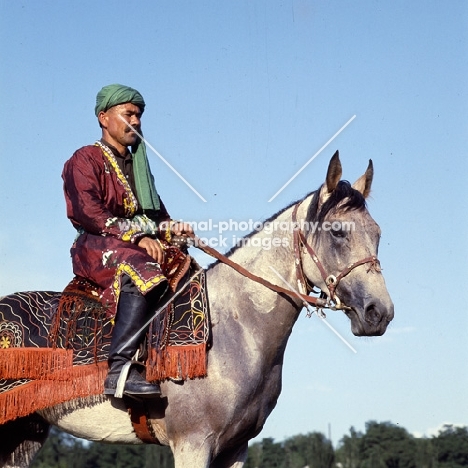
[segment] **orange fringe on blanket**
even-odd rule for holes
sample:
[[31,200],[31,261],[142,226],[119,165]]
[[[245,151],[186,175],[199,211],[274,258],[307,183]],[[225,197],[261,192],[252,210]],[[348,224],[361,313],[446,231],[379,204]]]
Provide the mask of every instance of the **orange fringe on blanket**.
[[11,347],[13,348],[0,349],[0,379],[32,379],[59,380],[64,375],[60,371],[73,367],[73,350],[40,348]]
[[0,394],[0,425],[10,420],[25,416],[34,412],[78,398],[102,394],[104,390],[103,384],[108,370],[107,362],[100,362],[102,363],[77,366],[63,370],[68,375],[69,380],[61,380],[60,382],[51,380],[33,380],[27,383],[13,388]]
[[170,378],[175,379],[192,379],[200,377],[205,377],[207,374],[207,355],[206,344],[189,346],[168,346],[161,350],[151,349],[146,368],[146,379],[149,381],[159,381]]

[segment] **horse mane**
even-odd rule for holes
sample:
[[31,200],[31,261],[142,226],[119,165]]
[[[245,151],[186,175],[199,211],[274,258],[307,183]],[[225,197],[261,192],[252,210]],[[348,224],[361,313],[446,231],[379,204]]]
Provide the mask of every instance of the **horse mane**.
[[[264,225],[272,221],[292,206],[302,201],[314,192],[311,192],[301,199],[292,202],[272,215],[268,218],[262,221],[263,226]],[[232,247],[224,254],[227,257],[229,257],[243,245],[237,244]],[[259,231],[254,230],[242,237],[242,239],[249,239]],[[209,265],[208,264],[208,269],[210,269],[221,262],[217,260]]]
[[[362,209],[366,207],[366,202],[364,197],[358,190],[354,189],[348,181],[342,180],[337,185],[337,186],[330,196],[319,209],[319,196],[314,196],[308,208],[306,216],[306,221],[313,222],[323,222],[328,214],[342,202],[342,201],[347,200],[339,209],[344,212]],[[320,189],[312,193],[316,195],[320,192]]]
[[[330,211],[332,211],[341,201],[348,199],[340,208],[343,212],[361,209],[366,207],[366,202],[364,196],[357,190],[352,187],[349,181],[343,180],[337,184],[337,186],[325,203],[319,208],[319,195],[321,187],[314,191],[310,192],[302,198],[292,202],[263,221],[262,225],[271,222],[287,210],[296,204],[301,202],[312,195],[312,200],[308,208],[306,216],[306,221],[311,222],[323,222]],[[228,257],[243,246],[239,244],[230,248],[224,255]],[[254,230],[242,238],[249,239],[259,231]],[[208,265],[208,270],[221,262],[218,260]]]

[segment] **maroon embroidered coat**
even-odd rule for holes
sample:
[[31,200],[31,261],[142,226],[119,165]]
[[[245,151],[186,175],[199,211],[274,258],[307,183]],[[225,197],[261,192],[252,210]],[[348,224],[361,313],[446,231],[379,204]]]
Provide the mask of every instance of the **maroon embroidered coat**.
[[86,146],[76,151],[66,163],[62,174],[67,212],[67,216],[79,233],[71,249],[71,254],[74,274],[88,279],[103,288],[102,302],[108,306],[111,314],[115,314],[115,308],[119,295],[122,275],[127,274],[142,293],[146,293],[165,279],[160,265],[141,248],[135,244],[140,238],[147,235],[169,240],[169,231],[160,229],[161,223],[170,219],[162,201],[160,210],[152,215],[152,219],[141,212],[138,201],[110,149],[98,142],[92,146]]

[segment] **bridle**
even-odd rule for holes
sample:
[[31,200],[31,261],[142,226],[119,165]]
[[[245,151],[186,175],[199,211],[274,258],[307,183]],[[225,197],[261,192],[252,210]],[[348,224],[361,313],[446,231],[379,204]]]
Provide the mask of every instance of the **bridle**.
[[[301,202],[298,202],[294,207],[292,215],[292,220],[294,229],[293,234],[293,247],[295,260],[296,277],[299,291],[283,288],[253,274],[240,265],[232,261],[232,260],[206,244],[199,238],[195,235],[191,236],[193,245],[223,263],[229,266],[242,275],[278,293],[287,295],[290,297],[300,299],[308,309],[310,305],[314,306],[318,311],[325,308],[335,310],[351,310],[351,308],[343,303],[336,294],[336,290],[340,281],[358,266],[370,263],[369,271],[373,270],[380,273],[380,263],[376,256],[370,256],[358,261],[352,263],[337,275],[327,274],[322,264],[311,245],[308,242],[303,232],[298,228],[297,219],[297,212]],[[304,247],[318,268],[328,290],[328,295],[321,289],[319,298],[307,295],[312,292],[318,293],[320,291],[314,291],[314,285],[310,286],[310,283],[306,279],[303,269],[301,253]]]
[[342,302],[336,293],[336,290],[341,280],[357,267],[365,264],[370,263],[369,271],[374,271],[381,272],[380,263],[376,256],[372,255],[352,263],[336,275],[328,274],[313,248],[308,242],[303,232],[299,227],[297,221],[297,212],[301,203],[300,201],[294,207],[292,214],[293,238],[293,246],[295,261],[296,276],[299,290],[302,294],[308,294],[314,291],[314,285],[310,286],[304,273],[301,251],[305,249],[317,267],[328,290],[328,295],[322,290],[320,291],[322,299],[326,299],[326,306],[323,307],[335,310],[351,310],[351,308]]

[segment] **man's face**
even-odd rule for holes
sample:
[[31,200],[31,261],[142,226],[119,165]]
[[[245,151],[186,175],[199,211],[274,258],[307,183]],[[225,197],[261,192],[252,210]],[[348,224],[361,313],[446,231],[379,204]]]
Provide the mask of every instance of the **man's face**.
[[130,103],[125,103],[113,107],[104,112],[99,113],[98,117],[102,128],[102,135],[105,140],[123,154],[126,148],[135,144],[139,138],[137,134],[133,132],[127,123],[134,127],[137,132],[141,134],[141,119],[142,111],[137,105]]

